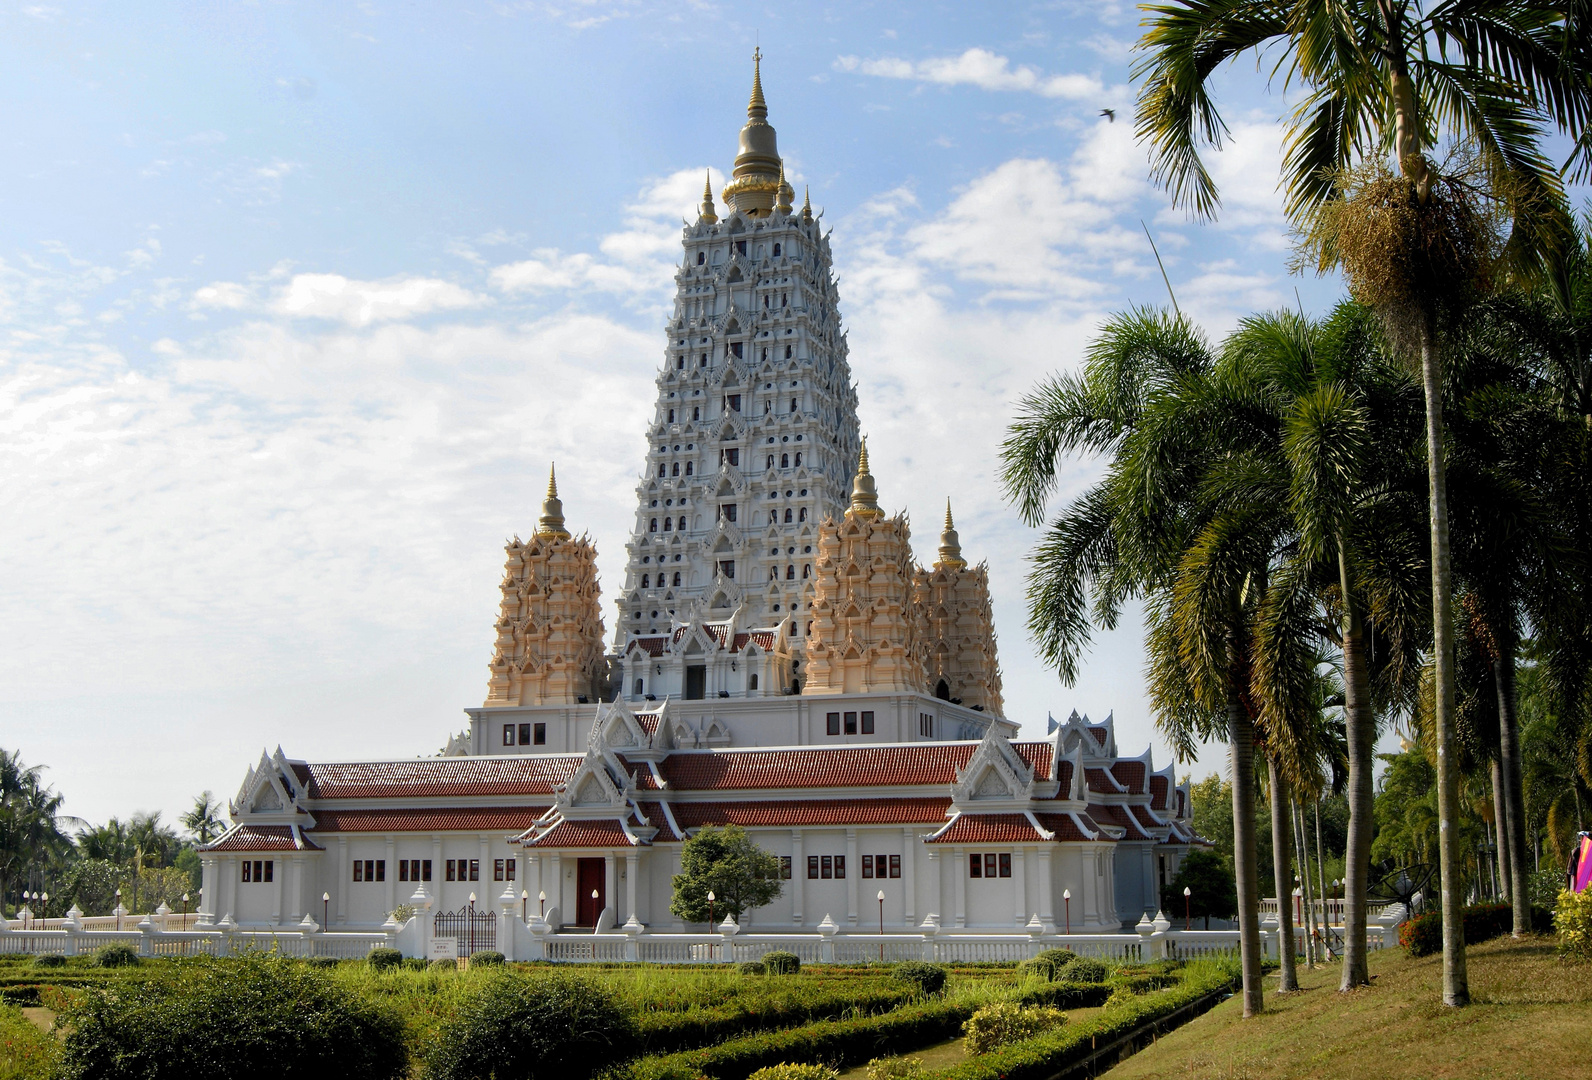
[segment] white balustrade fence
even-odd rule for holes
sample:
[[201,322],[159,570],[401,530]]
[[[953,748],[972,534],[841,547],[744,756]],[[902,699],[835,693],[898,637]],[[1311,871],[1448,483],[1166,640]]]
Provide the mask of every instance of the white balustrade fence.
[[33,928],[44,920],[29,920],[25,930],[21,921],[0,920],[0,953],[82,955],[108,945],[127,945],[143,956],[230,955],[254,950],[298,957],[329,956],[344,958],[364,957],[373,948],[396,944],[401,929],[394,924],[374,932],[323,932],[312,922],[276,929],[248,929],[229,924],[208,924],[195,927],[190,916],[190,929],[167,929],[161,916],[144,916],[135,923],[131,917],[123,917],[123,929],[115,930],[115,919],[95,919],[94,923],[111,922],[109,928],[91,929],[83,925],[91,920],[49,920],[56,926],[46,929]]

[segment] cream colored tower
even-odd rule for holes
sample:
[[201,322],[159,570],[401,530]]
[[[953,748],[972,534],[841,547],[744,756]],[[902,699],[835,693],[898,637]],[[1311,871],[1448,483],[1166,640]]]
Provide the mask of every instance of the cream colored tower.
[[559,705],[599,700],[604,682],[604,629],[600,608],[595,546],[585,535],[575,539],[566,528],[554,475],[550,475],[549,487],[536,533],[526,542],[517,537],[506,546],[507,560],[486,706]]
[[920,639],[923,643],[929,690],[937,696],[1002,716],[1003,708],[1000,677],[986,563],[970,568],[962,555],[948,500],[938,559],[930,570],[918,569],[915,578],[916,607],[922,620]]
[[839,523],[830,518],[820,526],[816,586],[804,693],[812,695],[877,692],[926,692],[927,685],[918,632],[921,617],[913,605],[913,569],[909,526],[903,514],[887,518],[880,509],[863,442],[849,507]]

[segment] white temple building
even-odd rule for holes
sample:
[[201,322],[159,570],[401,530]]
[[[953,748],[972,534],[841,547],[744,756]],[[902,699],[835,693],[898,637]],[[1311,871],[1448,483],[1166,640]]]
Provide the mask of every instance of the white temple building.
[[1114,932],[1151,912],[1193,838],[1188,792],[1149,756],[1120,757],[1112,724],[1073,714],[1043,741],[1016,741],[1019,725],[1005,717],[986,567],[966,561],[948,507],[933,564],[915,561],[906,516],[882,511],[863,445],[827,237],[807,200],[795,209],[757,71],[722,216],[709,187],[696,222],[686,227],[624,581],[613,590],[614,634],[606,633],[593,543],[570,530],[554,481],[531,537],[509,541],[485,699],[442,757],[322,763],[263,753],[231,803],[232,828],[203,851],[202,923],[285,928],[309,917],[333,930],[378,927],[420,891],[443,913],[470,904],[563,928],[684,930],[668,907],[684,839],[705,825],[739,824],[782,862],[782,896],[743,917],[742,925],[779,932],[873,926],[881,891],[886,925],[1008,932],[1025,927]]

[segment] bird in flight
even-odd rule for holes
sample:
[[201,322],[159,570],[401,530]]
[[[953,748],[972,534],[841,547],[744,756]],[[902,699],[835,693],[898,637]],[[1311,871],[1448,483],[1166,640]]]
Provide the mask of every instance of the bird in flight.
[[1107,108],[1100,111],[1099,115],[1107,118],[1109,122],[1114,122],[1115,116],[1115,110]]

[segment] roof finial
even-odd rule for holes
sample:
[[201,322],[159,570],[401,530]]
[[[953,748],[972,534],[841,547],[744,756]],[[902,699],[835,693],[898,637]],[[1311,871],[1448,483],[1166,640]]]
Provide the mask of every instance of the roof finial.
[[754,49],[754,82],[748,109],[748,117],[762,121],[767,118],[767,107],[760,79],[760,67],[761,53],[759,47]]
[[565,527],[562,505],[557,493],[556,465],[550,468],[550,475],[547,493],[543,503],[543,512],[538,524],[537,535],[545,537],[567,538],[571,535]]
[[804,184],[804,202],[802,210],[802,217],[805,222],[810,223],[813,218],[810,200],[810,188]]
[[715,208],[711,186],[711,170],[707,170],[706,175],[700,216],[702,221],[708,224],[715,224],[718,219]]
[[954,527],[950,500],[948,497],[944,528],[942,532],[936,569],[963,569],[967,565],[961,554],[959,536]]
[[858,464],[851,495],[850,507],[846,516],[862,518],[875,518],[884,516],[878,505],[875,481],[869,470],[869,462],[865,437],[861,442]]
[[781,158],[776,209],[786,214],[790,213],[792,209],[793,190],[786,180],[783,162]]

